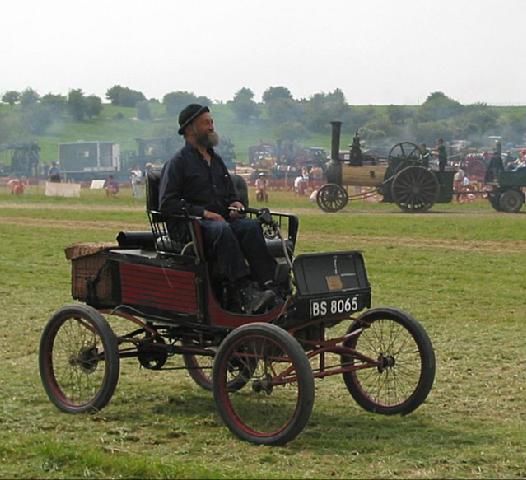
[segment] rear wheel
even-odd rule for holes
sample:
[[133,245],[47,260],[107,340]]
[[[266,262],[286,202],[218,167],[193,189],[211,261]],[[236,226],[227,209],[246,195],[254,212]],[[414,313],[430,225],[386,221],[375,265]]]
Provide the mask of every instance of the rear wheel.
[[[190,376],[198,386],[208,391],[213,391],[212,372],[214,361],[214,356],[197,355],[189,354],[183,354],[184,362]],[[254,368],[253,363],[245,361],[233,360],[229,367],[229,375],[230,377],[228,385],[229,390],[233,391],[242,388],[251,375],[251,368]]]
[[212,356],[208,356],[188,354],[183,354],[183,360],[190,376],[194,381],[198,385],[204,389],[210,391],[212,390],[212,372],[214,357]]
[[[295,438],[304,428],[310,417],[314,401],[314,380],[311,368],[304,351],[296,339],[279,327],[269,324],[254,323],[237,328],[221,344],[214,362],[213,379],[214,398],[219,412],[227,427],[241,439],[257,444],[282,445]],[[230,372],[230,366],[236,364],[244,366],[243,370],[250,373],[244,378],[244,386],[234,391],[228,387],[232,376],[239,376],[239,372]]]
[[117,339],[104,317],[96,310],[91,307],[82,305],[71,305],[58,310],[51,318],[45,328],[40,341],[39,363],[41,380],[50,399],[60,410],[71,413],[93,412],[102,409],[110,400],[115,390],[119,376],[119,356]]
[[404,212],[424,212],[430,209],[436,201],[438,197],[440,186],[436,176],[432,172],[421,166],[409,166],[397,173],[392,182],[391,187],[391,194],[393,199]]
[[[412,317],[401,310],[388,308],[371,309],[359,317],[351,326],[348,332],[354,334],[345,345],[377,361],[379,365],[344,373],[343,378],[348,390],[359,405],[367,411],[389,415],[396,414],[408,414],[417,408],[427,397],[431,389],[435,375],[435,357],[431,341],[422,326]],[[342,356],[342,364],[363,365],[362,361],[350,356]]]

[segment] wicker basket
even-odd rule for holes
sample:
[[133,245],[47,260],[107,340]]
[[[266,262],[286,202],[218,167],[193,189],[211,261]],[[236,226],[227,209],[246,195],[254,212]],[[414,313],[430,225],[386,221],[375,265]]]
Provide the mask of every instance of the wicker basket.
[[97,303],[102,304],[111,303],[112,295],[112,282],[111,269],[106,264],[109,249],[118,247],[113,244],[78,244],[65,248],[66,257],[72,261],[72,297],[77,300],[84,301],[88,300],[88,283],[95,281],[93,294],[95,292]]

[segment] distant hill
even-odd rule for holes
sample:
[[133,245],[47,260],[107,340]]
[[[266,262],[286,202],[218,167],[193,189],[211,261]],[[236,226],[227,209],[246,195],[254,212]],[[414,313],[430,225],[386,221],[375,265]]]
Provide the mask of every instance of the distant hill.
[[[177,135],[177,118],[166,118],[164,105],[158,104],[151,104],[153,121],[141,121],[136,118],[137,110],[131,107],[120,107],[105,103],[100,116],[87,121],[77,122],[65,115],[55,122],[41,135],[30,135],[10,136],[10,141],[35,141],[41,146],[41,160],[45,165],[58,158],[58,143],[99,140],[120,143],[121,152],[137,150],[135,139]],[[248,147],[263,142],[275,143],[276,134],[269,121],[264,118],[256,123],[241,123],[237,121],[229,106],[225,104],[216,104],[212,108],[217,130],[220,136],[229,137],[235,145],[236,162],[244,163],[248,161]],[[387,118],[389,110],[392,106],[351,106],[351,117],[367,114],[371,118]],[[313,133],[298,142],[305,146],[320,146],[330,151],[330,132],[328,127],[326,133]],[[526,106],[503,106],[494,108],[502,115],[526,118]],[[341,143],[342,149],[351,143],[352,133],[344,128]],[[0,118],[9,119],[11,106],[0,103]],[[408,112],[415,112],[419,106],[399,106],[399,108]],[[415,138],[399,138],[395,141],[419,141]],[[5,155],[0,154],[0,163],[6,163]],[[0,144],[2,141],[2,132],[0,128]]]
[[[153,121],[141,121],[136,118],[136,109],[129,107],[121,107],[105,104],[100,116],[89,121],[77,122],[65,116],[51,125],[43,135],[23,135],[16,137],[16,141],[35,141],[41,146],[41,159],[43,163],[49,163],[57,159],[59,143],[82,141],[112,141],[120,144],[121,151],[137,151],[136,138],[147,138],[177,135],[178,124],[176,118],[165,118],[164,113],[164,107],[160,105],[152,107]],[[271,128],[264,126],[249,125],[236,122],[232,113],[226,105],[214,105],[213,112],[219,135],[229,137],[235,145],[236,158],[238,162],[246,162],[248,157],[248,147],[262,141],[275,142]],[[330,139],[324,139],[323,135],[305,141],[306,145],[315,145],[324,140],[326,144],[330,144]],[[9,115],[9,105],[0,105],[0,114]]]

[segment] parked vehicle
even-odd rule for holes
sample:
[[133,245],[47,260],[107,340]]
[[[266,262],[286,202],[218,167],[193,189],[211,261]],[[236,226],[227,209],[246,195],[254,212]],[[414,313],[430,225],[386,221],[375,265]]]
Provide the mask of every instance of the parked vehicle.
[[525,194],[523,189],[526,188],[526,165],[510,171],[499,168],[495,171],[488,171],[486,182],[486,187],[488,194],[487,198],[495,210],[508,213],[516,213],[520,211],[525,202]]

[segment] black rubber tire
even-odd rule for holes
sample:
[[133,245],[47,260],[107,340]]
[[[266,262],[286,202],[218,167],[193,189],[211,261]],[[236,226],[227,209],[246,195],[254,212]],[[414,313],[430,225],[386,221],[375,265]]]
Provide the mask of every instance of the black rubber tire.
[[[213,377],[213,387],[214,399],[219,413],[228,428],[241,439],[259,445],[282,445],[292,440],[303,430],[311,415],[315,397],[313,373],[305,352],[296,339],[287,332],[275,325],[262,323],[255,323],[242,326],[231,332],[221,344],[214,362]],[[249,352],[253,365],[251,377],[239,391],[232,392],[228,386],[228,367],[234,358],[241,358],[235,354],[236,349],[242,352]],[[281,385],[274,382],[279,377],[279,372],[294,381]],[[260,426],[262,422],[268,425],[272,422],[278,426]],[[284,372],[289,368],[293,369],[289,372]]]
[[[83,305],[69,305],[58,310],[49,320],[43,332],[40,343],[39,360],[40,374],[43,385],[52,403],[62,411],[69,413],[97,412],[107,405],[113,395],[118,382],[120,365],[117,339],[104,317],[94,308]],[[82,399],[74,397],[76,391],[82,394],[84,389],[89,390],[91,382],[95,383]],[[62,344],[68,340],[72,344],[61,350]],[[65,375],[61,375],[63,370],[67,371]]]
[[520,191],[512,189],[505,190],[500,196],[499,201],[500,212],[501,211],[508,213],[516,213],[520,211],[524,203],[524,199],[523,195]]
[[[435,356],[431,341],[425,330],[412,316],[398,309],[392,308],[377,308],[365,312],[349,327],[348,334],[363,329],[362,333],[352,336],[345,345],[378,361],[381,357],[387,361],[393,361],[393,365],[387,366],[382,370],[377,366],[343,373],[343,379],[351,395],[360,406],[370,412],[388,415],[400,414],[407,415],[423,403],[430,391],[434,382],[436,367]],[[342,356],[342,364],[363,363],[349,356]],[[378,398],[384,391],[386,395],[397,396],[390,401]],[[406,378],[411,380],[411,385],[404,391],[401,384]],[[384,334],[384,326],[389,328],[389,340]],[[377,388],[376,392],[372,392],[372,387]],[[402,345],[394,344],[399,340]],[[397,398],[400,390],[401,396]]]
[[500,201],[500,193],[489,193],[488,196],[488,200],[493,208],[497,211],[501,212],[502,210],[499,203]]

